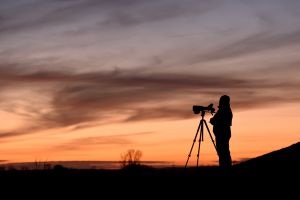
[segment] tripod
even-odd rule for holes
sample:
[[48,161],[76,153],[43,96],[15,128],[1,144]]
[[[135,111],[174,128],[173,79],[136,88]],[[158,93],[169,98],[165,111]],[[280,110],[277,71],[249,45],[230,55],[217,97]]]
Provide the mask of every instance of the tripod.
[[204,127],[203,129],[204,123],[210,136],[212,142],[217,152],[217,150],[216,145],[212,136],[210,132],[209,128],[205,119],[204,120],[205,112],[203,109],[201,112],[201,119],[199,124],[198,127],[196,134],[194,138],[193,143],[190,150],[185,166],[186,169],[189,159],[191,156],[192,151],[197,138],[199,130],[200,130],[200,136],[198,141],[199,143],[198,147],[197,160],[197,168],[198,166],[199,161],[200,147],[201,141],[204,141]]

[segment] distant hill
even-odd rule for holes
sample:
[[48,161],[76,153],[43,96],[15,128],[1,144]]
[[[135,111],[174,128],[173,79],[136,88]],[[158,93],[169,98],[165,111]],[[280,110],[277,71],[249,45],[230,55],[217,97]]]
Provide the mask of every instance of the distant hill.
[[299,173],[300,169],[300,142],[299,142],[290,146],[263,155],[243,162],[234,166],[238,169],[257,170],[262,170],[266,171],[267,170],[271,171],[284,169],[287,172],[295,172]]

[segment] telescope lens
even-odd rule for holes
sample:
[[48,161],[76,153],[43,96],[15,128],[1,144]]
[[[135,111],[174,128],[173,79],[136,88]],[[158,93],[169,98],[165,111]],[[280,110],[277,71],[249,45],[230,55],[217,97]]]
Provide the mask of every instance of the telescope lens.
[[200,108],[199,110],[198,106],[195,106],[194,104],[193,109],[194,114],[199,114],[200,112]]

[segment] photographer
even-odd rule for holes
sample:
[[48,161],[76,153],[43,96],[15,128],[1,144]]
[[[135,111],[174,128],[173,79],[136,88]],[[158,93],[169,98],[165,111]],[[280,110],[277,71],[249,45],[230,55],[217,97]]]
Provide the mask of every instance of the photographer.
[[213,126],[213,131],[215,135],[216,139],[216,146],[219,158],[219,166],[227,168],[231,166],[232,162],[229,147],[229,141],[231,137],[231,128],[233,115],[230,106],[230,97],[226,95],[224,95],[220,97],[219,103],[218,110],[214,117],[210,119],[210,122]]

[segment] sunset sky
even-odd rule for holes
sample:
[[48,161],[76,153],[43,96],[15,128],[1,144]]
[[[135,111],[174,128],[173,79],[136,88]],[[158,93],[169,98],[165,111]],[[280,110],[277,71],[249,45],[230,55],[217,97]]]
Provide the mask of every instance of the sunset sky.
[[[230,143],[232,159],[238,161],[254,157],[300,141],[300,0],[150,0],[0,0],[0,160],[12,162],[64,160],[86,160],[115,161],[120,160],[120,154],[129,149],[140,149],[143,153],[142,160],[165,161],[180,165],[184,164],[191,146],[201,116],[192,113],[192,106],[196,104],[205,106],[213,102],[216,109],[220,95],[226,94],[230,96],[233,113],[232,137]],[[200,165],[217,164],[217,156],[206,131],[200,154]],[[190,158],[193,165],[196,158],[196,148]],[[206,121],[212,116],[207,113]]]

